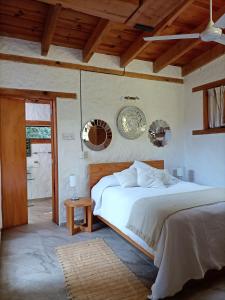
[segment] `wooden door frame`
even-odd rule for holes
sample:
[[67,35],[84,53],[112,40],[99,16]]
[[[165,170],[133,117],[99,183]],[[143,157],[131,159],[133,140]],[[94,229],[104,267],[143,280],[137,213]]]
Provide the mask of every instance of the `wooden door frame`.
[[44,104],[49,104],[51,108],[51,137],[52,167],[52,221],[58,225],[59,223],[59,208],[58,187],[58,151],[57,130],[57,104],[56,97],[49,98],[48,100],[44,99],[31,97],[25,101],[25,103]]

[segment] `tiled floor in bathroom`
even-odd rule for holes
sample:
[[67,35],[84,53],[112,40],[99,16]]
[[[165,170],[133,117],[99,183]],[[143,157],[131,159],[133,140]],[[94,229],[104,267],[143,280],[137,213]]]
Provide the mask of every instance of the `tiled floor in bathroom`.
[[28,200],[28,219],[29,224],[38,224],[47,222],[51,221],[52,215],[52,199],[50,198],[44,198],[40,199]]
[[[95,238],[103,238],[123,262],[149,287],[154,281],[157,271],[152,262],[141,253],[113,231],[107,227],[103,227],[91,233],[80,233],[73,236],[69,236],[65,227],[59,227],[51,222],[51,199],[39,201],[38,200],[30,202],[29,213],[29,225],[22,226],[7,230],[3,232],[0,257],[1,261],[0,270],[1,274],[0,287],[0,300],[67,300],[63,275],[55,255],[55,247],[62,245]],[[221,271],[209,274],[206,279],[190,284],[180,293],[176,296],[169,299],[174,300],[225,300],[225,269]]]

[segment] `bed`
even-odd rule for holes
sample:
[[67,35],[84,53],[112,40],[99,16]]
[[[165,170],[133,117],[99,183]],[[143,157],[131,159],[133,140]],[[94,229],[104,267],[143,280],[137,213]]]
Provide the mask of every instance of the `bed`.
[[[133,163],[131,162],[124,163],[116,163],[94,164],[89,165],[89,179],[91,192],[93,201],[98,201],[98,195],[101,195],[101,204],[94,210],[94,214],[103,222],[109,226],[154,261],[154,263],[159,269],[156,280],[152,287],[152,299],[157,300],[168,296],[172,296],[182,289],[183,285],[190,279],[198,279],[203,278],[206,271],[210,269],[220,269],[225,266],[225,202],[221,202],[180,211],[168,218],[165,222],[162,229],[159,240],[155,249],[151,248],[144,240],[126,227],[132,208],[139,198],[150,197],[165,195],[180,195],[189,192],[210,191],[211,187],[198,185],[194,183],[180,181],[180,182],[165,189],[154,189],[136,187],[128,188],[122,188],[119,186],[110,186],[102,187],[95,184],[103,177],[127,168]],[[155,168],[164,169],[164,163],[161,159],[160,161],[146,161],[145,163]],[[171,269],[173,275],[171,278]]]

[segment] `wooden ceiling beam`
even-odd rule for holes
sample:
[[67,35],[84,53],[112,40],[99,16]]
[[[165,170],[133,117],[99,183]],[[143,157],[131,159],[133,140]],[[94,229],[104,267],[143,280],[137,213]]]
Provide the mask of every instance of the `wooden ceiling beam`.
[[126,21],[126,25],[130,26],[134,26],[136,23],[138,19],[145,11],[150,5],[150,4],[154,4],[152,3],[156,1],[154,0],[141,0],[140,3],[140,4],[136,10],[134,12]]
[[61,9],[61,4],[57,4],[54,6],[50,5],[48,11],[47,17],[45,23],[42,39],[41,50],[41,54],[45,57],[48,53],[50,46],[52,42],[53,37],[55,30],[57,22],[57,19],[60,13]]
[[120,23],[124,23],[127,19],[137,8],[139,4],[139,0],[115,0],[111,1],[107,0],[100,0],[102,1],[96,0],[37,0],[48,4],[55,5],[59,2],[62,6],[62,7],[71,9],[76,11],[106,19],[116,22]]
[[150,36],[160,35],[166,27],[170,26],[177,18],[190,4],[194,2],[194,0],[183,0],[170,14],[159,23],[151,33],[142,33],[136,41],[132,43],[132,44],[125,53],[122,54],[120,61],[121,67],[125,67],[147,47],[150,45],[151,41],[144,41],[143,37]]
[[[200,44],[201,43],[201,39],[197,39],[192,41],[188,40],[182,40],[178,42],[167,51],[157,58],[153,65],[153,71],[156,73],[160,71],[167,66],[173,63],[182,56],[189,51]],[[207,20],[195,28],[192,32],[193,33],[201,33],[206,27],[208,23],[208,18]],[[215,13],[214,14],[214,19],[215,21],[219,19],[225,12],[225,5]]]
[[222,44],[218,44],[212,48],[191,61],[191,62],[187,64],[182,67],[182,75],[185,76],[191,73],[201,67],[211,62],[216,59],[225,54],[225,46],[221,45]]
[[100,20],[97,26],[91,36],[88,40],[84,48],[83,53],[83,61],[87,63],[91,58],[101,42],[102,42],[103,37],[109,32],[112,27],[112,22],[108,20],[104,19],[100,19]]

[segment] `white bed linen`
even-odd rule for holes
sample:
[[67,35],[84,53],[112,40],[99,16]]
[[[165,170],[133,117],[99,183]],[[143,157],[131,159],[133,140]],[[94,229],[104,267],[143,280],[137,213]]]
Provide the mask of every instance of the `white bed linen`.
[[199,207],[179,212],[172,216],[165,222],[156,251],[154,252],[143,240],[126,228],[126,226],[133,203],[139,199],[146,197],[169,194],[208,189],[208,187],[182,181],[167,188],[157,189],[136,187],[128,188],[122,188],[119,186],[110,187],[102,186],[97,184],[92,190],[92,198],[96,204],[94,210],[94,214],[102,217],[122,231],[149,252],[155,256],[154,263],[159,269],[156,280],[152,287],[152,299],[156,300],[162,298],[173,295],[182,289],[183,285],[190,279],[197,279],[202,278],[207,270],[212,269],[219,269],[225,266],[225,203],[221,203],[208,206]]

